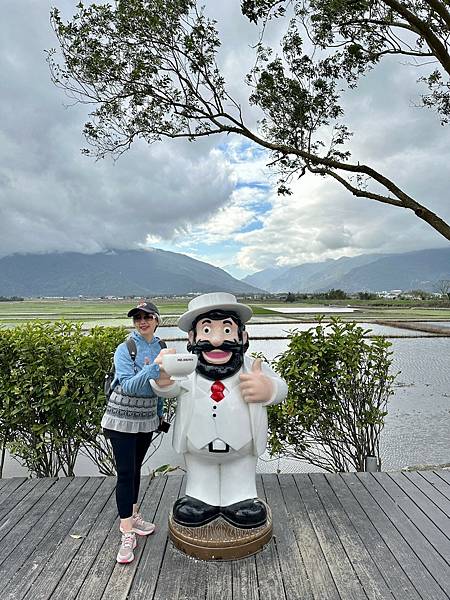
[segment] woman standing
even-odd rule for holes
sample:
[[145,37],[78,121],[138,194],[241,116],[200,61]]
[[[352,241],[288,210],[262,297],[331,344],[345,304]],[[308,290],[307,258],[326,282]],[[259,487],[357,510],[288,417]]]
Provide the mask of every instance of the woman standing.
[[130,343],[123,342],[117,348],[114,355],[115,379],[112,385],[113,390],[110,396],[101,424],[105,435],[111,442],[117,470],[116,498],[120,521],[121,543],[117,556],[118,563],[130,563],[134,558],[133,550],[136,546],[136,534],[144,536],[151,534],[156,529],[154,524],[144,520],[138,509],[137,503],[140,484],[141,466],[152,440],[153,432],[158,429],[160,419],[157,413],[157,405],[158,399],[151,385],[152,380],[164,385],[169,377],[154,361],[160,352],[169,352],[161,349],[160,340],[154,333],[160,321],[159,309],[151,301],[143,301],[128,312],[128,317],[132,317],[135,328],[129,337],[135,342],[136,354],[129,349]]

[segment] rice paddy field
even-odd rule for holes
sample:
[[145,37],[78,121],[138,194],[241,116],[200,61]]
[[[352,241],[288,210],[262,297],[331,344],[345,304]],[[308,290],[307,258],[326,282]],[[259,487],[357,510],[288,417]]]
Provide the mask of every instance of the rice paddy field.
[[[385,307],[375,306],[363,301],[350,305],[342,302],[331,305],[323,305],[307,303],[284,303],[283,302],[242,300],[252,307],[254,315],[251,323],[273,323],[314,322],[321,313],[327,321],[330,317],[338,316],[342,319],[363,322],[379,320],[434,322],[450,322],[450,307],[441,307],[393,305]],[[26,321],[38,319],[53,321],[59,320],[82,321],[87,329],[96,325],[129,325],[130,321],[126,316],[127,311],[136,304],[136,300],[82,299],[36,299],[32,300],[0,302],[0,327],[14,327]],[[153,298],[159,307],[163,320],[163,325],[172,326],[176,324],[177,317],[186,310],[189,299]]]

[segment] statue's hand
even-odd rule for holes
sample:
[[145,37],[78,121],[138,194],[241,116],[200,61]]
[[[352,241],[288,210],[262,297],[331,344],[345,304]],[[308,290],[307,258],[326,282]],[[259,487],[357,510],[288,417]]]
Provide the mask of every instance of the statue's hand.
[[243,400],[248,403],[260,403],[267,402],[271,399],[273,392],[273,384],[270,378],[262,373],[261,363],[261,359],[257,357],[252,366],[251,372],[240,374],[240,389]]
[[[162,365],[162,359],[163,355],[168,354],[175,354],[176,350],[173,348],[162,348],[159,353],[154,360],[154,363],[159,365],[161,369]],[[146,364],[149,364],[149,360],[148,358],[144,359],[147,361]]]
[[[170,377],[162,367],[162,358],[164,354],[175,354],[176,350],[173,348],[163,348],[159,353],[153,362],[160,367],[160,374],[159,378],[154,381],[161,387],[166,387],[172,385],[174,381]],[[144,363],[148,364],[150,362],[148,358],[146,358]]]

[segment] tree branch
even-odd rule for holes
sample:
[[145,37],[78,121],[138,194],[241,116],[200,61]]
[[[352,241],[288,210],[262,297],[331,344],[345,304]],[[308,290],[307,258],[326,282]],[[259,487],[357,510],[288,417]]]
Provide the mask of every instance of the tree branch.
[[399,28],[407,30],[419,35],[420,33],[413,25],[407,22],[397,21],[392,21],[392,22],[381,19],[365,18],[360,19],[354,19],[345,22],[341,25],[346,26],[353,25],[360,26],[368,24],[371,25],[379,25],[383,27],[394,28]]
[[382,0],[382,2],[399,14],[409,23],[414,26],[423,37],[436,56],[443,67],[450,76],[450,57],[446,48],[426,23],[420,19],[405,6],[405,4],[395,0]]
[[439,15],[450,30],[450,14],[447,10],[442,2],[438,0],[424,0],[435,12],[439,14]]
[[[89,18],[75,33],[62,27],[58,30],[58,17],[54,18],[53,24],[68,68],[64,71],[53,70],[53,79],[76,98],[98,102],[100,106],[92,115],[93,123],[86,126],[88,141],[99,149],[99,155],[128,148],[137,135],[150,143],[162,137],[194,139],[220,133],[237,134],[272,152],[283,174],[302,175],[305,170],[332,177],[356,197],[363,197],[410,210],[450,241],[450,226],[434,213],[423,206],[396,185],[393,181],[367,165],[346,163],[349,154],[338,150],[350,134],[345,126],[340,127],[337,138],[332,140],[328,154],[323,155],[324,142],[311,136],[332,121],[337,121],[343,111],[338,104],[340,90],[336,90],[339,69],[332,63],[305,64],[295,70],[295,43],[292,49],[293,79],[280,75],[278,68],[268,69],[267,77],[274,79],[260,95],[256,94],[249,100],[264,110],[270,121],[262,133],[255,133],[244,124],[240,105],[227,93],[214,56],[219,42],[214,26],[207,21],[192,21],[188,15],[185,21],[175,21],[169,35],[155,26],[154,33],[139,29],[136,35],[123,40],[115,31],[105,28],[106,41],[99,47],[92,35],[102,33],[103,21],[96,27],[89,27]],[[368,20],[355,20],[355,26],[378,25],[381,31],[370,32],[374,50],[381,48],[379,54],[405,54],[413,56],[431,56],[418,46],[418,51],[396,36],[395,29],[399,27],[412,31],[429,47],[445,69],[450,73],[450,57],[445,46],[432,29],[440,31],[434,18],[428,23],[409,10],[408,6],[396,0],[380,0],[382,5],[376,4],[382,18],[387,8],[397,15],[391,23],[370,13]],[[354,186],[341,173],[363,175],[382,186],[382,193],[376,193]],[[94,43],[81,51],[76,39],[85,36]],[[327,93],[318,93],[313,86],[319,81]],[[149,10],[150,3],[141,1],[143,11]],[[439,13],[440,19],[450,16],[445,9]],[[118,68],[105,72],[109,66],[116,63]],[[429,0],[429,6],[435,8],[439,3]],[[121,59],[114,62],[115,53]]]
[[[379,200],[392,205],[410,209],[419,217],[430,225],[447,239],[450,240],[450,226],[437,215],[416,201],[402,190],[389,179],[368,166],[359,164],[355,165],[337,161],[333,159],[319,157],[302,150],[282,145],[269,142],[255,135],[245,127],[240,133],[260,145],[274,151],[286,155],[292,154],[301,157],[313,165],[322,165],[330,169],[336,169],[354,173],[364,174],[370,177],[379,183],[400,200],[399,204],[388,197],[379,197],[385,200]],[[375,199],[374,195],[365,197]]]
[[405,208],[404,204],[399,200],[386,196],[362,190],[353,186],[346,180],[330,169],[309,167],[307,169],[313,173],[323,175],[327,175],[332,177],[338,181],[348,190],[357,197],[363,197],[399,207]]

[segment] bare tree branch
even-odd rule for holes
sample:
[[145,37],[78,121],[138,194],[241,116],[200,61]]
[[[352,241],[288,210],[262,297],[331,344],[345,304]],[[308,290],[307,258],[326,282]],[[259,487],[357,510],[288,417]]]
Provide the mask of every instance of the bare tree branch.
[[382,0],[385,4],[404,17],[407,22],[414,26],[423,37],[436,56],[443,67],[450,76],[450,55],[445,47],[429,26],[429,25],[420,19],[417,15],[413,13],[402,3],[396,0]]

